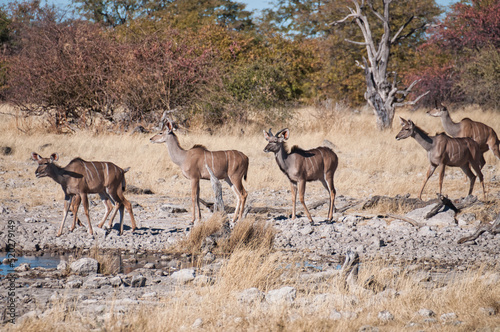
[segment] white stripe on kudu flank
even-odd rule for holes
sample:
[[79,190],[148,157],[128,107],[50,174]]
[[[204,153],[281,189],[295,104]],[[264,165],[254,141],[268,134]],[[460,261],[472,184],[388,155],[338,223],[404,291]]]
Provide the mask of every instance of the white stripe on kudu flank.
[[93,176],[92,173],[87,166],[86,163],[83,163],[84,166],[86,171],[87,176],[92,180],[93,180]]
[[101,180],[99,172],[97,169],[97,168],[94,163],[95,162],[91,162],[91,163],[93,166],[96,172],[98,179]]

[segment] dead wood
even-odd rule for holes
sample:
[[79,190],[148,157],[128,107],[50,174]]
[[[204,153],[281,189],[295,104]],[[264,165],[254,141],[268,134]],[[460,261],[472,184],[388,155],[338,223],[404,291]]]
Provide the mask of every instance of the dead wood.
[[492,224],[479,226],[475,233],[474,234],[470,236],[464,237],[458,240],[457,244],[462,244],[469,241],[473,241],[477,239],[480,235],[486,232],[488,232],[494,235],[500,234],[500,214],[498,214],[495,220]]
[[438,198],[438,202],[436,206],[428,213],[426,215],[424,218],[427,219],[431,218],[437,214],[444,206],[448,207],[456,213],[457,213],[461,210],[454,205],[452,201],[448,199],[449,198],[445,196],[440,194],[437,194]]
[[395,219],[399,219],[400,220],[405,221],[418,228],[420,228],[425,225],[423,225],[421,224],[415,220],[411,218],[395,214],[387,214],[387,216]]
[[397,211],[401,210],[405,211],[409,211],[424,207],[431,204],[437,203],[439,201],[437,199],[433,199],[428,201],[423,201],[417,198],[409,198],[409,195],[403,196],[397,195],[396,197],[380,196],[376,195],[369,199],[363,204],[362,209],[374,208],[381,205],[388,209],[392,211]]

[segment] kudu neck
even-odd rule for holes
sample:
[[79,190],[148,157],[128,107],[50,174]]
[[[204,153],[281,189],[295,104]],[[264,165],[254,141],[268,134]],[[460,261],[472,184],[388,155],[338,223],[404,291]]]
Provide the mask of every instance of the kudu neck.
[[441,116],[441,120],[446,132],[448,132],[451,136],[455,137],[459,135],[460,133],[461,127],[460,129],[460,124],[458,123],[453,122],[448,111],[445,111]]
[[431,137],[421,129],[420,128],[415,126],[412,136],[425,150],[429,151],[432,147],[434,142],[433,137]]
[[165,143],[167,146],[168,151],[172,161],[177,165],[181,165],[184,161],[186,157],[187,151],[182,148],[179,143],[178,137],[173,133],[172,133],[167,136]]
[[47,176],[55,181],[60,184],[62,184],[66,183],[65,170],[65,169],[53,163],[47,167]]
[[279,150],[275,153],[276,160],[280,166],[284,169],[288,169],[287,168],[289,162],[289,158],[290,154],[287,152],[287,148],[285,143],[281,143],[280,146]]

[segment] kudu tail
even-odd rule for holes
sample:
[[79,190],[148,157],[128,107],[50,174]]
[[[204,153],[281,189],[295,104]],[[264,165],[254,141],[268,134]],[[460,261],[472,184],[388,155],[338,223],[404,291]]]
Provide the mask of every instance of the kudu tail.
[[[126,189],[126,183],[125,176],[123,176],[122,183],[122,190],[125,191]],[[124,174],[130,170],[130,167],[126,167],[128,168],[123,169],[123,174]]]

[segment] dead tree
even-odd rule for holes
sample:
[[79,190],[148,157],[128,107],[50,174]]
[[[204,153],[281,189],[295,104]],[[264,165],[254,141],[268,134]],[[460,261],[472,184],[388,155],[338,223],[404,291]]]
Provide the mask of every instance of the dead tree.
[[[355,21],[361,30],[364,38],[364,42],[354,41],[346,39],[346,41],[355,44],[365,46],[367,53],[367,58],[363,56],[363,64],[357,63],[364,71],[367,88],[364,96],[368,103],[373,107],[377,120],[377,127],[381,130],[391,128],[396,106],[397,107],[416,104],[418,100],[427,94],[427,92],[419,96],[414,100],[405,102],[408,95],[418,80],[411,83],[408,87],[398,88],[398,79],[397,72],[388,72],[388,68],[391,46],[398,43],[403,39],[411,35],[417,30],[425,27],[425,24],[417,28],[412,28],[407,33],[403,34],[404,29],[409,26],[415,16],[411,16],[399,29],[394,35],[390,28],[390,20],[391,18],[389,8],[392,0],[383,0],[383,13],[381,13],[374,8],[372,0],[358,2],[358,0],[351,0],[355,8],[348,7],[350,14],[338,21],[332,23],[332,25],[337,25],[352,19]],[[384,32],[379,41],[378,46],[374,38],[366,15],[367,7],[382,22]],[[390,81],[390,76],[392,76],[392,81]]]

